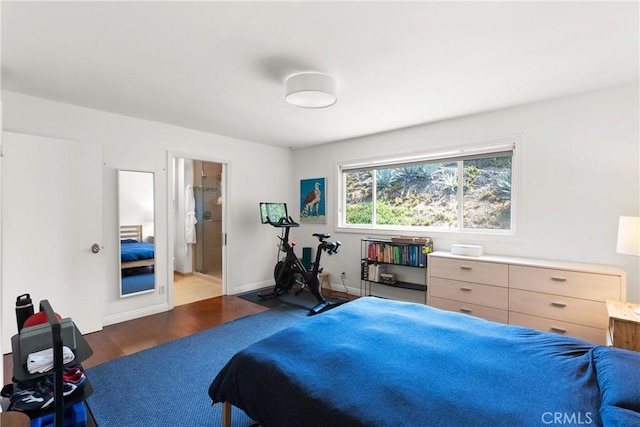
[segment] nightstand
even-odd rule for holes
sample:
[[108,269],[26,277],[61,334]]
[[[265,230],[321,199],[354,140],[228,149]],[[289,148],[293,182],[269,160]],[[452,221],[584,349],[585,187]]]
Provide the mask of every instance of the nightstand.
[[609,319],[608,344],[621,348],[638,351],[640,351],[640,315],[634,313],[634,310],[640,307],[639,304],[629,303],[611,300],[607,300],[607,308]]

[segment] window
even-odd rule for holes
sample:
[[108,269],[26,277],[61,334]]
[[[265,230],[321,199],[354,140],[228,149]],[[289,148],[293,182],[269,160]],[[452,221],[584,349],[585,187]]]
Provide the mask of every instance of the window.
[[484,231],[509,232],[513,230],[513,206],[512,177],[515,140],[511,139],[506,143],[499,141],[478,146],[395,159],[341,165],[339,171],[342,184],[340,226],[350,228],[385,229],[421,228],[427,230],[456,231]]

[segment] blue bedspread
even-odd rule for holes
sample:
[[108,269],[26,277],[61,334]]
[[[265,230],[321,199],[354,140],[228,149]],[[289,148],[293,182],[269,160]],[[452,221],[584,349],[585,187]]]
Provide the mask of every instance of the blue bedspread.
[[128,262],[141,260],[154,259],[154,244],[150,243],[141,242],[131,239],[122,239],[121,242],[121,262]]
[[[495,323],[457,313],[442,311],[429,306],[365,297],[305,320],[250,346],[233,357],[212,382],[208,392],[214,402],[227,401],[240,408],[263,426],[540,426],[561,423],[565,425],[577,424],[601,425],[600,408],[602,399],[597,379],[593,353],[596,346],[573,338]],[[640,355],[632,354],[630,365],[622,369],[640,369]],[[609,373],[598,374],[611,378]]]

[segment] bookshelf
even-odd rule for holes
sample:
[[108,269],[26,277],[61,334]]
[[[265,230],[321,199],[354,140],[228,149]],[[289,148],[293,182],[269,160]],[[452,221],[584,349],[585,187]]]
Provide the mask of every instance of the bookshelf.
[[425,273],[419,276],[425,278],[421,281],[406,281],[401,279],[407,274],[403,274],[403,269],[425,269],[427,264],[427,254],[433,251],[433,244],[430,238],[409,237],[403,236],[386,239],[367,237],[361,239],[361,276],[360,295],[374,295],[375,286],[387,286],[424,292],[427,290]]

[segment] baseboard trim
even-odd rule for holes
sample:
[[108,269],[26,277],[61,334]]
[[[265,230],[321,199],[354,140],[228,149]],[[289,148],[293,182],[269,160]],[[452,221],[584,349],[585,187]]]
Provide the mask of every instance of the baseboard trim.
[[187,277],[192,276],[195,274],[192,272],[185,272],[175,271],[174,269],[174,274],[183,277]]
[[273,280],[265,280],[265,281],[250,283],[252,284],[243,285],[238,287],[234,287],[232,291],[229,295],[235,295],[247,292],[255,291],[269,286],[273,286],[274,284]]
[[168,311],[169,307],[167,303],[163,303],[156,305],[152,306],[134,310],[127,312],[105,317],[103,319],[103,326],[106,326],[123,322],[159,313]]
[[331,289],[326,288],[328,287],[323,287],[322,290],[324,292],[339,292],[344,293],[346,287],[346,293],[350,295],[360,295],[361,291],[360,288],[356,288],[348,287],[342,284],[330,283]]

